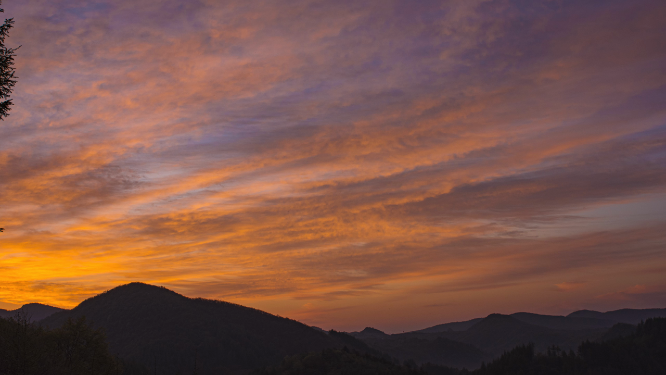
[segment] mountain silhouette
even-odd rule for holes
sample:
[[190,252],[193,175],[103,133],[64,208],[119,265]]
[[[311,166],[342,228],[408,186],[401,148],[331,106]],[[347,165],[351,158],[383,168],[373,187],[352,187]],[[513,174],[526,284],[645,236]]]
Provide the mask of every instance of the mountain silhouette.
[[65,310],[60,308],[38,303],[30,303],[25,305],[15,310],[6,310],[0,309],[0,318],[9,318],[16,317],[18,313],[23,313],[30,322],[37,322],[53,314]]
[[[618,323],[623,323],[635,325],[649,318],[662,317],[666,317],[666,309],[620,309],[622,310],[611,311],[603,313],[598,311],[582,310],[574,312],[566,316],[544,315],[525,312],[521,312],[510,314],[510,316],[520,321],[533,325],[555,329],[570,330],[607,329]],[[465,331],[482,320],[484,318],[477,318],[466,321],[441,324],[412,332],[419,333],[436,333],[454,331],[454,332]]]
[[159,373],[193,372],[218,373],[245,371],[261,366],[280,362],[285,356],[342,346],[339,341],[327,334],[295,321],[277,316],[258,310],[226,302],[196,298],[188,298],[165,288],[139,283],[133,283],[118,287],[86,300],[72,310],[59,312],[43,320],[42,325],[53,328],[61,326],[67,319],[84,316],[95,326],[105,330],[111,352],[123,358],[136,361]]
[[464,331],[468,329],[478,322],[482,320],[482,318],[477,318],[466,321],[446,323],[445,324],[441,324],[413,332],[434,333],[454,331]]
[[[452,367],[473,369],[511,349],[522,344],[533,343],[537,351],[545,351],[549,346],[556,345],[564,349],[575,349],[583,340],[598,340],[609,330],[613,323],[582,320],[578,322],[570,322],[564,317],[540,316],[536,314],[519,313],[514,315],[491,314],[485,318],[464,322],[457,322],[452,326],[444,324],[413,332],[382,336],[368,336],[358,332],[353,334],[373,348],[403,360],[412,359],[421,364],[428,363]],[[543,325],[549,325],[554,327],[579,328],[577,329],[561,329],[551,328]],[[522,320],[529,320],[542,325],[527,323]],[[600,329],[597,325],[604,325]],[[465,326],[469,327],[462,331]]]
[[380,330],[370,327],[366,327],[365,329],[359,332],[353,332],[349,334],[360,340],[374,338],[383,338],[388,336],[390,336]]
[[467,330],[459,333],[455,338],[459,341],[471,344],[495,356],[522,344],[533,343],[538,351],[545,351],[550,345],[557,345],[564,349],[574,348],[586,339],[598,339],[607,329],[583,330],[559,330],[527,323],[509,315],[491,314]]
[[460,368],[474,368],[479,366],[481,362],[493,359],[490,355],[473,345],[433,335],[418,336],[406,334],[394,334],[396,335],[374,336],[367,336],[363,339],[370,347],[387,354],[402,361],[408,361],[412,360],[419,364],[429,363]]
[[[522,312],[509,315],[495,314],[467,321],[442,324],[417,331],[391,335],[370,327],[349,334],[332,331],[328,332],[258,310],[226,302],[186,297],[165,288],[141,283],[132,283],[115,288],[85,301],[72,310],[63,310],[39,304],[30,304],[23,307],[41,325],[48,328],[58,328],[69,319],[85,316],[89,322],[105,331],[111,353],[133,363],[138,363],[155,373],[243,373],[262,366],[271,366],[281,362],[286,357],[321,350],[347,348],[388,360],[392,357],[407,362],[424,363],[473,369],[513,348],[530,343],[536,352],[544,352],[554,344],[565,350],[574,349],[583,341],[596,342],[631,335],[636,331],[635,323],[648,318],[666,316],[666,309],[623,309],[605,313],[583,310],[564,316],[542,315]],[[0,316],[16,313],[2,310]]]
[[618,322],[613,320],[601,318],[589,317],[563,316],[542,315],[538,314],[524,312],[520,312],[509,315],[512,317],[523,322],[530,324],[554,329],[571,330],[597,329],[602,328],[609,328]]
[[602,336],[596,341],[601,342],[615,339],[629,336],[636,333],[636,326],[631,324],[623,323],[617,323]]
[[589,310],[582,310],[571,313],[566,317],[577,318],[586,318],[603,319],[613,321],[613,323],[626,323],[635,325],[650,318],[662,317],[666,317],[666,309],[652,308],[654,309],[622,309],[603,313]]

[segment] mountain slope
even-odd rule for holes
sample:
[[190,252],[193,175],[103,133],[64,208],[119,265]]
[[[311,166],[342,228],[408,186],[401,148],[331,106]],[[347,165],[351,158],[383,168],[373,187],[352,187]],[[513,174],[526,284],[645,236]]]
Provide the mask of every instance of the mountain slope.
[[365,329],[359,332],[354,332],[348,333],[352,336],[360,340],[371,339],[379,339],[389,337],[389,335],[377,329],[370,327],[366,327]]
[[262,311],[225,302],[201,299],[191,299],[164,288],[138,283],[132,283],[108,291],[85,301],[72,310],[58,313],[43,320],[42,324],[48,327],[59,327],[69,318],[84,316],[96,326],[105,329],[111,351],[124,358],[136,360],[151,368],[155,367],[159,373],[191,372],[194,367],[204,373],[238,372],[278,362],[286,356],[310,351],[339,346],[338,342],[328,335],[298,322],[266,313]]
[[37,322],[53,314],[64,310],[60,308],[55,307],[38,303],[32,303],[21,306],[23,307],[14,310],[6,310],[0,309],[0,318],[6,318],[15,317],[19,313],[25,313],[29,321],[33,322]]
[[478,322],[482,320],[482,318],[477,318],[466,321],[460,322],[454,322],[441,324],[423,329],[413,332],[426,333],[435,333],[453,331],[464,331],[468,329]]
[[[356,333],[357,337],[373,348],[403,360],[412,359],[421,364],[429,362],[434,364],[460,368],[464,367],[471,369],[478,367],[483,362],[501,355],[505,350],[510,350],[519,345],[533,342],[538,351],[545,351],[550,345],[557,345],[565,349],[576,348],[583,340],[596,340],[606,332],[609,328],[568,330],[551,328],[527,323],[509,315],[492,314],[485,318],[474,320],[475,324],[465,330],[457,331],[449,330],[430,333],[426,330],[390,335],[362,336]],[[518,313],[518,317],[536,320],[543,324],[559,325],[557,324],[572,325],[563,317],[533,316]],[[581,324],[584,328],[588,324]]]

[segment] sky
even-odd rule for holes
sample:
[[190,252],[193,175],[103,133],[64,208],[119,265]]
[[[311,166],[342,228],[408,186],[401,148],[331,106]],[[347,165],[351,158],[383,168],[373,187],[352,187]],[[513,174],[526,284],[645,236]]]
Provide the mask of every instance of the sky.
[[219,299],[250,306],[326,329],[353,331],[369,326],[394,333],[499,313],[526,311],[545,314],[567,314],[578,309],[666,308],[666,2],[659,0],[450,1],[60,0],[4,0],[5,17],[16,20],[5,45],[18,47],[12,111],[0,125],[0,258],[0,308],[12,309],[33,301],[70,309],[85,299],[116,286],[137,281],[164,286],[187,296]]

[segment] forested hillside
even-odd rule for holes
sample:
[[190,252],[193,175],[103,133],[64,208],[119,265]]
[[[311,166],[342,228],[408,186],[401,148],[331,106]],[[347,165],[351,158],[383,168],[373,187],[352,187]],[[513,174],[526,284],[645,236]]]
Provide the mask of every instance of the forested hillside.
[[61,327],[51,330],[40,327],[30,322],[25,315],[18,314],[16,318],[0,319],[0,374],[7,375],[39,375],[118,374],[124,371],[121,362],[109,352],[104,333],[99,329],[93,329],[83,317],[75,321],[67,319]]
[[666,318],[653,318],[639,324],[634,334],[602,342],[593,342],[587,341],[581,344],[576,352],[570,351],[563,351],[555,346],[544,353],[536,353],[533,345],[524,345],[516,348],[473,373],[477,375],[512,375],[516,374],[535,375],[557,374],[562,375],[592,375],[596,374],[613,375],[655,375],[666,374]]
[[25,305],[15,310],[6,310],[0,309],[0,318],[8,318],[15,317],[20,314],[27,319],[32,322],[37,322],[53,314],[58,312],[63,311],[63,309],[51,306],[38,303],[30,303]]
[[217,373],[249,370],[258,366],[279,363],[285,356],[343,346],[340,342],[329,335],[298,322],[254,309],[220,301],[188,298],[165,288],[139,283],[131,283],[108,291],[85,301],[72,310],[57,313],[42,321],[43,325],[54,328],[60,326],[68,319],[84,316],[96,327],[103,328],[107,336],[110,350],[123,358],[134,360],[161,374],[189,373],[195,369],[202,373]]

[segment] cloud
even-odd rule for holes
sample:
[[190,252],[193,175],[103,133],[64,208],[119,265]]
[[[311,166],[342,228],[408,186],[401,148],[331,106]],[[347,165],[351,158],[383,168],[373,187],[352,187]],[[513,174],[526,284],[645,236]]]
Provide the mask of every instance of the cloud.
[[630,303],[639,304],[641,307],[646,306],[658,307],[663,305],[664,301],[666,301],[666,291],[661,285],[640,285],[638,284],[631,287],[609,293],[596,296],[596,298],[600,300],[624,303]]
[[555,284],[555,286],[558,291],[567,292],[577,290],[582,288],[586,285],[585,284],[584,282],[561,282],[563,283]]
[[[468,293],[480,305],[487,290],[508,298],[529,285],[547,290],[571,288],[587,272],[595,273],[577,293],[590,298],[610,292],[593,287],[610,281],[609,272],[628,261],[634,268],[622,272],[624,286],[662,282],[658,273],[641,273],[662,264],[663,215],[637,222],[617,213],[619,224],[609,230],[585,212],[636,202],[657,205],[666,184],[666,131],[663,18],[666,7],[653,2],[485,2],[279,2],[151,1],[38,1],[6,4],[6,15],[18,21],[8,41],[22,46],[17,61],[19,79],[11,116],[0,127],[0,221],[6,229],[0,240],[1,283],[20,282],[0,297],[11,304],[35,299],[70,307],[90,294],[130,281],[144,281],[172,287],[185,294],[255,303],[283,300],[278,312],[296,311],[308,302],[367,315],[362,299],[380,304],[422,295]],[[432,301],[414,300],[409,306],[431,306]],[[335,319],[335,314],[322,312],[317,319]]]

